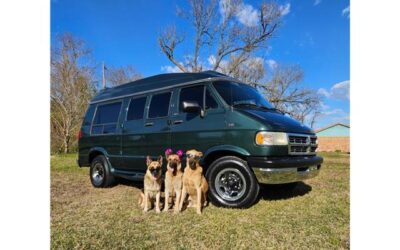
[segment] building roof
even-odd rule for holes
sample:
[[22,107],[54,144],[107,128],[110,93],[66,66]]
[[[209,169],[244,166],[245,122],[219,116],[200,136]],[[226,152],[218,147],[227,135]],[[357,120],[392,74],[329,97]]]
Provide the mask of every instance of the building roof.
[[157,89],[166,89],[173,86],[181,84],[190,83],[195,84],[197,80],[200,83],[202,79],[222,78],[233,79],[223,74],[213,71],[203,71],[205,72],[193,73],[177,73],[161,74],[141,79],[111,88],[107,88],[103,90],[96,96],[92,99],[92,103],[94,103],[106,100],[110,100],[141,93]]
[[345,124],[339,123],[334,123],[336,124],[332,124],[326,127],[321,128],[316,130],[316,133],[319,133],[320,132],[328,129],[339,125],[339,126],[343,126],[349,128],[350,128],[350,126]]

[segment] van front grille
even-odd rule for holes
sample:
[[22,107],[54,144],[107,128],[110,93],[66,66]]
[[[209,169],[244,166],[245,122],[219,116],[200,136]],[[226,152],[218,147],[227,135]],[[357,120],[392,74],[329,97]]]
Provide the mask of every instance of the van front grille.
[[314,155],[316,154],[316,150],[318,146],[317,143],[317,138],[315,135],[295,134],[289,134],[289,154],[292,155]]

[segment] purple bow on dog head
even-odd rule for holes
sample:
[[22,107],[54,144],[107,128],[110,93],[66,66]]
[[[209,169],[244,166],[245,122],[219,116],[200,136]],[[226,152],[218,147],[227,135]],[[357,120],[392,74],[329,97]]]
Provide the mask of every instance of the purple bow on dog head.
[[[165,151],[165,155],[168,156],[172,154],[173,154],[173,150],[170,148],[169,148]],[[176,155],[177,155],[181,158],[183,156],[183,152],[182,150],[178,150],[176,153]]]
[[165,152],[165,153],[167,156],[173,153],[172,149],[170,148],[168,148]]
[[181,150],[179,150],[175,153],[181,158],[183,155],[183,151]]

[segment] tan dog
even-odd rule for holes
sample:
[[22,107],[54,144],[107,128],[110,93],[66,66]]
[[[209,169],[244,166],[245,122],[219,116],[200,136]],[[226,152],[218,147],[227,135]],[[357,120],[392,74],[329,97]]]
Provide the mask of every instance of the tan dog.
[[158,161],[152,161],[148,155],[146,161],[147,166],[147,170],[144,179],[144,191],[139,198],[139,203],[145,213],[150,209],[149,205],[152,207],[153,202],[155,198],[155,208],[157,213],[161,212],[160,211],[160,206],[161,186],[162,182],[161,178],[162,170],[162,165],[163,159],[160,155]]
[[[179,205],[183,184],[183,173],[181,167],[181,159],[179,154],[173,154],[171,149],[171,153],[166,151],[167,165],[167,170],[165,174],[165,197],[164,212],[168,211],[169,207],[169,198],[171,197],[174,204],[174,212],[177,213],[179,212]],[[173,200],[175,195],[175,201]]]
[[208,184],[203,174],[203,170],[199,163],[200,158],[203,156],[202,152],[194,150],[190,150],[186,152],[187,161],[183,176],[183,186],[181,198],[179,206],[180,212],[187,194],[189,194],[189,200],[191,200],[196,208],[197,213],[201,214],[203,206],[207,205],[207,198]]

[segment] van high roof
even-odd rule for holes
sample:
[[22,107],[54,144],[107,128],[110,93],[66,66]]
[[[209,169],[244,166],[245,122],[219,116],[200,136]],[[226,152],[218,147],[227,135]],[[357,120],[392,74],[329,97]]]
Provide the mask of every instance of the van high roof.
[[205,82],[201,80],[223,80],[221,79],[230,80],[235,80],[228,76],[218,72],[212,71],[203,71],[205,72],[193,73],[177,73],[161,74],[141,79],[111,88],[107,88],[103,90],[101,90],[99,94],[93,98],[91,103],[95,103],[110,100],[126,97],[127,96],[143,94],[147,92],[166,89],[177,86],[180,86]]

